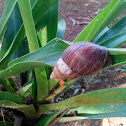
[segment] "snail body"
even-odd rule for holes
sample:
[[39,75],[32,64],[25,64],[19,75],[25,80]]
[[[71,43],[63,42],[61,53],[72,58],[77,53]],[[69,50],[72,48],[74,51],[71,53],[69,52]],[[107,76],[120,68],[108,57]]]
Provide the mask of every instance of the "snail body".
[[93,75],[99,72],[99,71],[105,64],[107,58],[108,52],[106,47],[101,46],[88,42],[78,42],[69,46],[64,52],[59,60],[57,61],[56,66],[53,70],[53,71],[50,77],[52,79],[74,79],[82,77],[88,77]]

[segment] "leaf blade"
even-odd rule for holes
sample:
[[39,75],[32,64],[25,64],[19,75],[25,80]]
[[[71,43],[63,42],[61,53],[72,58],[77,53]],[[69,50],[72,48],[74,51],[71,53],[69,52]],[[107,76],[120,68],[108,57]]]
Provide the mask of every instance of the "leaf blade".
[[21,104],[17,104],[14,102],[5,100],[1,100],[0,103],[0,105],[1,107],[10,108],[16,109],[24,113],[27,118],[31,119],[35,119],[36,117],[36,111],[33,105],[31,104],[32,105]]
[[126,16],[125,16],[115,24],[106,32],[94,43],[99,44],[101,44],[105,41],[110,40],[108,39],[112,38],[117,35],[125,31],[126,29]]
[[[90,41],[88,42],[92,41],[95,36],[113,20],[124,8],[125,10],[126,1],[124,0],[117,0],[119,1],[114,0],[109,4],[108,5],[99,15],[97,15],[96,17],[81,33],[75,38],[73,42],[84,41]],[[87,35],[88,37],[88,39],[86,39]],[[92,31],[92,35],[91,33]],[[90,35],[89,37],[88,35],[89,35]]]
[[12,12],[15,5],[17,1],[18,0],[7,0],[3,14],[0,21],[0,27],[1,25],[0,30],[0,39],[2,37],[3,33],[3,31],[11,14],[11,12]]
[[[126,105],[126,101],[125,100],[126,96],[124,94],[126,93],[126,89],[124,88],[112,88],[108,89],[104,89],[93,91],[79,95],[57,103],[49,105],[49,104],[47,105],[46,103],[46,108],[44,105],[40,106],[40,110],[42,106],[43,109],[42,112],[44,111],[53,110],[51,109],[56,110],[57,110],[69,108],[78,107],[83,106],[88,108],[88,106],[106,105],[108,105],[112,107],[114,106],[112,105],[117,105],[119,107],[124,105],[124,106]],[[116,111],[116,109],[113,110]],[[102,109],[101,111],[103,111]]]
[[24,99],[14,94],[6,92],[0,92],[0,101],[3,100],[11,101],[16,103],[19,104],[24,104]]

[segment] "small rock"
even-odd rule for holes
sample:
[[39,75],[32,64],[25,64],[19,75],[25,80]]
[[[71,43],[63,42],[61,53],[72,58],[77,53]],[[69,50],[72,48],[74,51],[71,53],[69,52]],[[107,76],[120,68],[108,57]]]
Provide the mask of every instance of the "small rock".
[[85,6],[88,6],[88,4],[85,4]]

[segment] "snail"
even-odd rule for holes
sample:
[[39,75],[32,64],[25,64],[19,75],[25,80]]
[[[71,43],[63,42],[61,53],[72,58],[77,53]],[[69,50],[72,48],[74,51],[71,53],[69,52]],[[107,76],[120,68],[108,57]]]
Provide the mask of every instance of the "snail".
[[101,70],[104,65],[105,65],[108,54],[108,52],[107,48],[90,42],[78,42],[73,44],[72,44],[68,47],[67,48],[64,52],[61,57],[57,62],[55,67],[52,72],[50,76],[51,79],[76,79],[82,77],[89,77],[99,72],[99,70]]

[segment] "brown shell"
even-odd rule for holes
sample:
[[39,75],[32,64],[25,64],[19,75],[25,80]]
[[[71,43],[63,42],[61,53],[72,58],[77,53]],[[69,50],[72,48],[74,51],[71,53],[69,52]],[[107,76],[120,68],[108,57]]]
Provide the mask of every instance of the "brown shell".
[[[97,73],[103,67],[105,63],[107,58],[108,52],[106,48],[106,47],[101,46],[88,42],[78,42],[71,45],[66,49],[61,57],[63,61],[66,65],[72,72],[74,76],[69,75],[65,76],[61,75],[64,73],[65,74],[62,70],[62,67],[60,67],[60,69],[57,70],[62,72],[60,72],[60,75],[53,77],[53,79],[72,79],[76,78],[85,77],[91,76]],[[56,67],[54,69],[53,74],[56,73],[59,63],[57,61]],[[50,77],[52,78],[52,76]],[[64,70],[64,67],[63,68]]]

